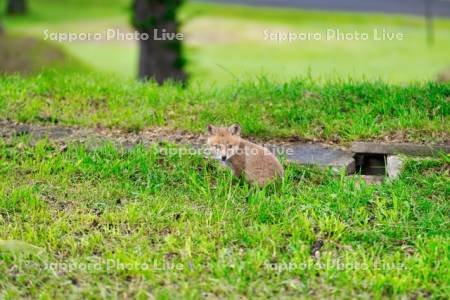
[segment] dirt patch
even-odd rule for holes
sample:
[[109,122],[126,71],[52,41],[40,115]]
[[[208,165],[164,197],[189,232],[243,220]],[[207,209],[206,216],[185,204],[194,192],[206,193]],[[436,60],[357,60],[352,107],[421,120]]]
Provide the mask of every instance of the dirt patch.
[[68,66],[76,64],[74,60],[69,57],[61,49],[50,43],[30,37],[11,36],[3,34],[4,35],[0,35],[0,73],[15,74],[13,73],[28,74],[37,72],[46,67]]
[[450,68],[445,71],[440,73],[437,78],[437,81],[441,83],[450,83]]
[[[0,137],[9,138],[16,136],[30,136],[32,141],[36,141],[40,139],[47,138],[52,141],[64,143],[73,142],[79,142],[88,144],[90,146],[102,145],[106,142],[111,142],[114,144],[128,148],[138,144],[146,146],[160,143],[183,144],[190,145],[194,147],[200,147],[206,143],[207,135],[197,134],[183,130],[177,130],[166,128],[153,128],[147,129],[137,132],[130,132],[125,130],[104,128],[100,127],[92,128],[85,128],[73,126],[51,125],[28,124],[4,120],[0,120]],[[315,141],[302,139],[298,137],[284,138],[261,138],[245,137],[248,139],[259,144],[278,146],[284,146],[295,145],[301,143],[313,144],[319,142]],[[339,148],[345,149],[343,146]]]
[[117,129],[97,128],[86,128],[52,125],[25,124],[21,123],[6,121],[0,121],[0,137],[9,138],[16,136],[30,136],[32,141],[35,141],[44,138],[58,142],[80,142],[95,146],[106,142],[110,142],[127,148],[137,144],[142,144],[146,146],[151,144],[168,142],[169,143],[199,145],[205,144],[206,138],[204,137],[183,131],[177,131],[161,128],[156,128],[144,130],[138,133],[132,133]]
[[[207,136],[203,134],[198,134],[183,130],[178,130],[161,127],[156,127],[142,130],[138,132],[131,132],[120,129],[112,129],[100,127],[90,128],[84,128],[76,126],[29,124],[6,120],[0,120],[0,137],[6,138],[29,135],[33,141],[48,137],[50,140],[63,143],[74,142],[80,142],[85,143],[91,146],[101,145],[108,142],[128,148],[138,144],[142,144],[146,146],[157,143],[185,144],[196,147],[200,147],[206,143]],[[247,139],[253,142],[267,146],[281,147],[294,146],[301,144],[315,144],[342,150],[347,152],[351,145],[337,142],[320,139],[307,139],[297,136],[275,138],[271,137],[255,137],[243,136]],[[373,142],[383,142],[387,143],[404,142],[406,140],[394,135],[389,135],[382,138],[374,138],[367,141]],[[448,144],[448,140],[445,136],[443,144]],[[425,142],[417,144],[427,144]]]

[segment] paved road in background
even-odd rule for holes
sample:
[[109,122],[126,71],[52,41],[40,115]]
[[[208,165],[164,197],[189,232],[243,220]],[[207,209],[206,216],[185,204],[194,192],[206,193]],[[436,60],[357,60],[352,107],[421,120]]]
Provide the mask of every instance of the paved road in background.
[[[341,11],[377,12],[400,14],[424,15],[425,7],[425,0],[198,0],[196,1],[241,4],[259,6],[292,7],[316,10]],[[433,14],[440,17],[450,17],[450,0],[432,0]]]

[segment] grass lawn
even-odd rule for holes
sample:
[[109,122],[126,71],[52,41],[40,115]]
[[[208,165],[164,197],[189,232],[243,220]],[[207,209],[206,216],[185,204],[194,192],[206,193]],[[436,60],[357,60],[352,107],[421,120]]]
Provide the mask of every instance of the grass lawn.
[[0,140],[0,298],[5,299],[29,298],[50,299],[70,297],[79,298],[197,299],[201,297],[214,298],[344,298],[348,299],[394,297],[444,299],[449,293],[449,189],[449,157],[408,162],[400,179],[377,186],[356,185],[353,177],[333,176],[328,172],[305,167],[288,166],[283,182],[262,189],[249,187],[213,162],[196,155],[165,155],[160,152],[170,145],[148,149],[138,146],[125,152],[108,145],[89,151],[80,145],[72,144],[63,152],[59,147],[43,140],[31,147],[25,137],[12,141]]
[[245,135],[273,137],[286,137],[297,136],[305,139],[334,141],[344,143],[356,140],[378,139],[425,142],[450,142],[449,108],[450,85],[433,83],[415,84],[402,86],[375,81],[333,81],[317,82],[307,78],[293,80],[285,83],[274,82],[262,77],[257,81],[236,82],[224,87],[210,88],[198,85],[192,85],[185,89],[170,84],[160,87],[153,84],[136,83],[133,79],[125,82],[108,76],[88,75],[66,75],[55,72],[48,72],[35,77],[26,78],[5,76],[0,77],[0,118],[28,122],[56,122],[60,124],[89,127],[102,126],[134,131],[152,127],[165,127],[171,129],[182,129],[197,133],[204,132],[208,123],[221,124],[241,123]]
[[[189,1],[182,10],[180,15],[186,39],[186,55],[189,62],[188,69],[193,82],[225,84],[238,78],[254,78],[254,74],[265,74],[270,77],[285,80],[310,74],[315,78],[377,78],[394,82],[406,82],[434,79],[437,73],[444,71],[450,66],[450,20],[438,18],[435,23],[436,42],[432,47],[425,43],[424,20],[413,16],[389,16],[351,13],[335,13],[266,8],[250,8],[238,6],[202,4]],[[130,2],[125,0],[103,1],[82,1],[30,0],[31,13],[28,17],[10,18],[5,19],[6,30],[43,37],[45,28],[52,32],[102,32],[107,28],[120,28],[124,31],[129,30]],[[94,69],[126,77],[134,77],[136,73],[137,45],[132,42],[111,42],[76,42],[59,44],[69,53]],[[366,41],[302,41],[279,43],[264,39],[264,31],[279,33],[320,33],[325,36],[327,29],[338,30],[347,33],[367,33],[371,37]],[[403,41],[373,41],[374,29],[404,34]]]
[[[367,185],[356,177],[333,174],[328,170],[290,165],[281,158],[286,170],[283,180],[263,188],[251,187],[215,162],[174,145],[162,144],[148,148],[138,145],[126,150],[105,143],[94,150],[75,142],[64,147],[44,139],[32,144],[26,135],[7,140],[0,136],[0,299],[32,298],[39,299],[86,298],[225,299],[280,299],[428,298],[443,299],[449,295],[450,237],[449,233],[450,157],[446,155],[424,159],[407,159],[404,170],[397,180],[385,180],[381,185]],[[27,77],[0,75],[0,120],[88,127],[106,127],[134,131],[157,127],[203,133],[208,123],[220,124],[241,123],[245,136],[276,138],[293,137],[318,141],[332,141],[343,145],[356,140],[392,140],[435,143],[450,143],[450,85],[425,80],[449,63],[450,21],[436,21],[437,39],[432,49],[424,46],[421,20],[414,17],[313,13],[297,11],[257,9],[189,3],[183,11],[192,82],[185,88],[169,83],[160,87],[152,83],[140,83],[130,78],[135,72],[136,45],[115,43],[77,43],[64,45],[65,50],[93,69],[92,73],[49,71]],[[100,30],[112,25],[127,26],[128,1],[71,0],[65,1],[31,0],[32,14],[24,18],[6,19],[6,29],[14,34],[42,35],[42,30]],[[403,44],[387,43],[333,43],[332,47],[323,43],[280,45],[265,42],[257,37],[267,26],[272,30],[319,30],[325,26],[338,26],[351,31],[355,23],[360,30],[371,29],[376,24],[387,24],[391,30],[407,31],[411,38]],[[333,67],[338,70],[336,78],[317,80],[317,76],[329,77]],[[370,79],[346,80],[348,74],[357,78],[365,74]],[[251,71],[250,81],[240,78]],[[387,80],[374,80],[379,75]],[[218,86],[206,84],[220,81]],[[406,85],[393,82],[409,81]]]

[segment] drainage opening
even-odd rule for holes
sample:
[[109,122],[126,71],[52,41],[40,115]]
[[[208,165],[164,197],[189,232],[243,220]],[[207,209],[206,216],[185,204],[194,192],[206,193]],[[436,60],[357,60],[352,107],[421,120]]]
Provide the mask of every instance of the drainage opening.
[[363,175],[386,175],[386,167],[387,155],[383,154],[359,154],[359,153],[355,155],[356,173]]

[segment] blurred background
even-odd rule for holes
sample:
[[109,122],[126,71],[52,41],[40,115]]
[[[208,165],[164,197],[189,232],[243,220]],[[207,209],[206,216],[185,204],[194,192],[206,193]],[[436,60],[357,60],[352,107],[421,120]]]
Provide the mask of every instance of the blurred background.
[[[399,83],[428,80],[448,80],[450,64],[450,2],[446,0],[316,0],[220,0],[191,1],[113,0],[1,0],[0,71],[8,73],[34,74],[49,68],[64,72],[101,72],[124,78],[144,78],[161,76],[161,83],[166,78],[185,79],[187,74],[190,83],[210,84],[225,84],[233,80],[264,75],[279,81],[305,76],[321,79],[337,78],[378,79]],[[183,40],[166,42],[162,47],[158,44],[145,44],[134,39],[126,40],[100,38],[93,40],[58,41],[54,39],[57,33],[93,33],[104,37],[107,30],[114,29],[122,33],[149,32],[154,28],[167,28],[168,32],[179,32],[183,34]],[[321,34],[323,38],[288,41],[277,39],[292,32],[298,36],[308,34]],[[339,35],[330,41],[325,38],[329,29]],[[368,34],[368,39],[358,40],[358,35]],[[339,33],[345,36],[340,40]],[[379,35],[374,37],[375,29]]]

